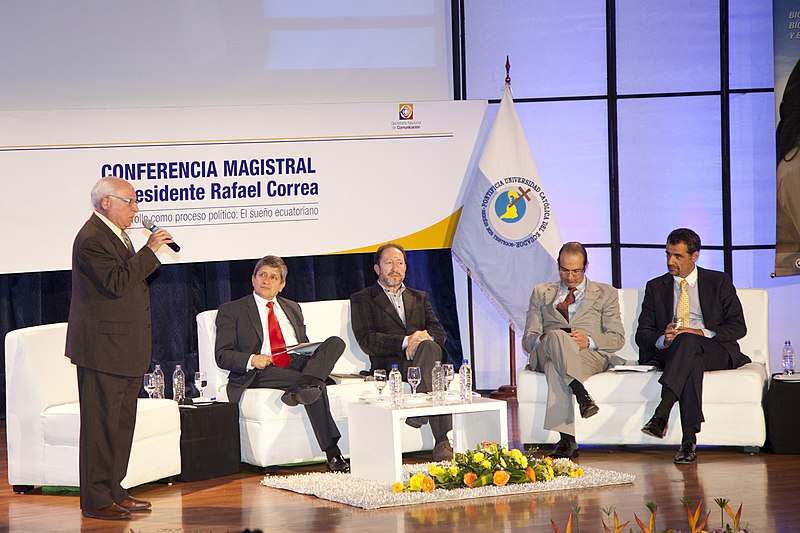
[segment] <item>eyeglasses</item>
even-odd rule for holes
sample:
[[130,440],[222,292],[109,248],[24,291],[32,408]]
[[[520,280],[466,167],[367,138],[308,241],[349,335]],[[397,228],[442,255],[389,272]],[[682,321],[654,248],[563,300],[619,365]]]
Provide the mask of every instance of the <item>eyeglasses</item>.
[[112,194],[108,195],[108,196],[119,199],[129,205],[138,205],[138,201],[134,198],[130,198],[122,197],[115,195],[110,195]]
[[577,276],[581,274],[585,271],[585,268],[570,270],[560,267],[558,269],[560,274],[567,275],[567,276],[572,275]]
[[275,281],[279,281],[282,279],[281,278],[278,274],[265,272],[260,272],[256,274],[256,277],[261,280],[267,280],[275,282]]

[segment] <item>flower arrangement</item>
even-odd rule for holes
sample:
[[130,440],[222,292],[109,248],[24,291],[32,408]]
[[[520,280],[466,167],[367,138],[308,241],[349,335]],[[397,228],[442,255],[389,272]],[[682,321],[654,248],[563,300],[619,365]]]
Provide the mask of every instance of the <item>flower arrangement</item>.
[[491,485],[498,486],[520,483],[547,482],[558,476],[578,477],[584,475],[583,469],[578,465],[566,459],[553,460],[549,457],[537,458],[530,453],[524,453],[517,449],[510,450],[495,443],[485,442],[477,449],[455,454],[451,464],[447,466],[434,463],[430,465],[427,472],[419,472],[412,475],[408,484],[395,483],[391,489],[395,492],[431,492],[436,489],[475,488]]
[[[739,506],[738,510],[735,514],[728,505],[729,499],[718,498],[714,500],[720,508],[720,518],[721,526],[710,531],[704,529],[711,514],[710,510],[703,518],[701,514],[702,500],[692,512],[692,502],[688,500],[681,500],[685,507],[690,533],[750,533],[748,528],[740,527],[742,505]],[[620,520],[614,508],[602,508],[603,513],[608,517],[611,527],[609,527],[603,519],[602,523],[605,533],[622,533],[628,525],[629,521],[620,524]],[[655,502],[649,502],[645,505],[651,513],[647,525],[634,513],[635,520],[642,533],[657,533],[655,523],[657,506]],[[574,507],[569,516],[563,533],[572,533],[573,525],[578,525],[577,516],[580,512],[581,507]],[[734,525],[724,523],[724,516],[723,512],[728,513]],[[552,519],[551,524],[555,533],[560,533],[559,528]],[[666,528],[661,533],[676,533],[676,529]],[[613,523],[611,519],[613,513]]]

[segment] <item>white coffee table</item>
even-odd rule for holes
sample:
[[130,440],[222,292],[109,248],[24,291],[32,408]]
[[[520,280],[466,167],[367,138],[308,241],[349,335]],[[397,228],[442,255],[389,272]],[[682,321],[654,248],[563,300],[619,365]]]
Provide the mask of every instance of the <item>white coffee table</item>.
[[453,447],[455,452],[462,452],[477,447],[480,442],[496,442],[504,446],[508,445],[507,405],[505,401],[475,397],[472,403],[448,403],[434,406],[432,402],[392,410],[386,403],[348,403],[348,417],[351,471],[353,476],[390,483],[402,480],[402,470],[401,425],[407,417],[430,416],[445,414],[453,414]]

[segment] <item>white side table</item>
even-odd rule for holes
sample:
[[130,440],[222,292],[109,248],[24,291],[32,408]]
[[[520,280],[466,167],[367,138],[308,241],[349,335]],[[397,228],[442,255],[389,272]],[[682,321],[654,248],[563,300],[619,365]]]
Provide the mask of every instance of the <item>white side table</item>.
[[390,409],[388,404],[365,403],[348,403],[348,417],[351,473],[355,477],[390,483],[401,481],[402,469],[401,425],[406,417],[429,416],[445,414],[453,414],[453,447],[455,452],[462,452],[477,447],[480,442],[490,441],[506,446],[508,441],[507,405],[505,401],[475,397],[472,403],[448,403],[441,405],[426,404],[398,409]]

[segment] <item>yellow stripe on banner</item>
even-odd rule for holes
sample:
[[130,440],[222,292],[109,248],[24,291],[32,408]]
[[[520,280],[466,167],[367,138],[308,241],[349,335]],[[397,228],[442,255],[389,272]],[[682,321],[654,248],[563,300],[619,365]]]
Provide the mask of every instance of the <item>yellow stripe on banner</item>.
[[380,246],[389,242],[393,242],[401,245],[407,250],[436,249],[452,247],[453,238],[462,209],[460,208],[449,216],[442,220],[424,229],[406,236],[393,239],[377,243],[364,247],[348,250],[333,252],[333,254],[344,254],[373,252]]

